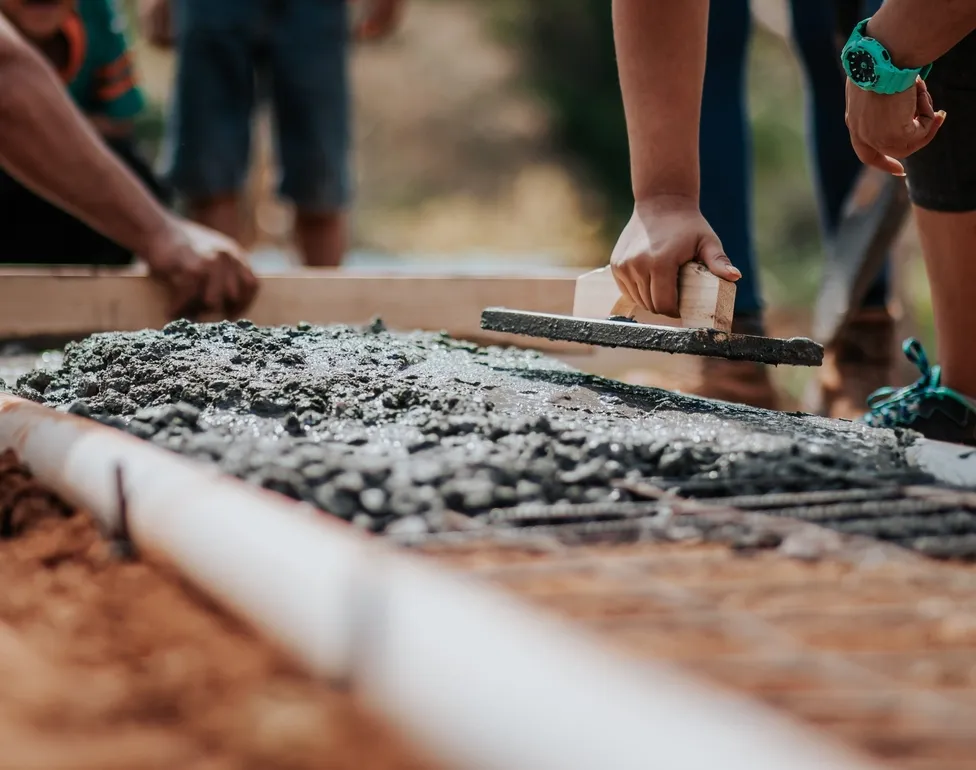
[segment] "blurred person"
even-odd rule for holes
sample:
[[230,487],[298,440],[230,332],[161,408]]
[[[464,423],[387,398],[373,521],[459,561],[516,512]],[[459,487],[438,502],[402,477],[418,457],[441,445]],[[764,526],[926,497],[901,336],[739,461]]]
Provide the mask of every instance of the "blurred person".
[[[944,367],[931,367],[917,342],[907,341],[905,351],[923,373],[914,385],[899,390],[883,389],[872,396],[866,423],[886,427],[910,427],[933,439],[976,445],[976,359],[971,355],[969,334],[976,325],[976,306],[970,296],[976,272],[970,253],[976,230],[976,169],[967,146],[976,126],[971,93],[976,72],[976,0],[933,6],[930,0],[888,0],[871,19],[855,28],[842,57],[847,74],[847,120],[854,149],[862,162],[900,174],[904,163],[929,275]],[[621,291],[646,310],[677,316],[677,268],[697,257],[716,275],[736,282],[743,274],[731,264],[721,241],[701,211],[699,137],[709,9],[709,0],[685,0],[681,3],[641,0],[613,0],[614,29],[630,144],[635,209],[616,246],[611,264]],[[949,108],[949,129],[940,131],[946,113],[934,111],[934,101]]]
[[[294,204],[296,244],[306,266],[336,266],[342,263],[347,243],[346,211],[351,195],[350,161],[349,32],[348,2],[338,0],[143,0],[143,18],[148,38],[160,46],[175,44],[178,60],[172,113],[164,162],[170,183],[188,202],[191,218],[238,239],[242,228],[241,194],[248,174],[252,124],[257,104],[267,96],[273,109],[278,155],[281,168],[280,195]],[[394,31],[402,14],[404,0],[369,0],[367,12],[355,31],[360,39],[379,39]]]
[[928,0],[888,0],[876,14],[855,28],[842,57],[847,71],[847,119],[853,146],[862,161],[883,171],[906,175],[929,280],[941,366],[931,366],[919,342],[907,340],[903,350],[922,375],[914,384],[899,390],[887,388],[873,395],[868,423],[879,426],[912,428],[931,438],[976,446],[976,358],[972,350],[972,333],[976,326],[976,307],[972,295],[976,280],[973,245],[976,240],[976,160],[972,145],[976,132],[976,0],[934,4]]
[[[256,295],[257,281],[244,261],[239,246],[222,235],[171,215],[153,196],[146,187],[108,147],[69,96],[55,69],[17,30],[4,15],[0,14],[0,129],[0,164],[14,179],[126,249],[139,255],[147,264],[151,276],[167,289],[172,317],[192,316],[205,311],[235,314],[246,308]],[[40,15],[60,12],[60,2],[30,3]],[[8,227],[21,225],[10,220],[8,210],[0,250],[4,250]],[[32,223],[36,232],[51,226],[43,220]],[[85,71],[82,60],[76,78]],[[69,58],[69,66],[79,64]]]
[[[701,210],[742,273],[737,290],[733,330],[745,334],[766,335],[752,215],[752,162],[746,74],[752,19],[749,0],[723,0],[710,4],[701,121]],[[882,0],[790,0],[793,34],[807,86],[807,120],[822,235],[826,241],[836,233],[842,210],[863,166],[851,147],[844,119],[844,74],[838,55],[854,22],[876,11]],[[838,344],[827,350],[820,376],[819,410],[836,418],[863,415],[868,395],[889,381],[891,375],[894,321],[888,310],[888,278],[886,269],[872,284],[859,311],[847,325]],[[698,395],[773,409],[779,404],[767,367],[757,363],[706,359],[702,362],[700,383],[692,391]],[[838,30],[844,28],[843,38],[838,41]]]
[[[134,120],[145,108],[144,98],[136,82],[130,54],[119,17],[108,0],[0,0],[0,10],[53,66],[75,102],[116,155],[161,201],[166,202],[166,193],[136,148],[133,136]],[[110,240],[0,171],[0,205],[5,213],[3,260],[8,263],[29,264],[81,264],[115,266],[130,265],[135,259],[132,251]]]

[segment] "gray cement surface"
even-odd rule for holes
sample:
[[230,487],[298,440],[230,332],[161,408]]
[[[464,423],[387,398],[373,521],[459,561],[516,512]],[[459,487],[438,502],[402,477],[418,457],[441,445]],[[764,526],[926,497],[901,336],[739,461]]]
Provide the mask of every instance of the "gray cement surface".
[[835,488],[909,470],[904,451],[908,436],[852,424],[733,406],[615,382],[580,373],[555,360],[530,351],[480,347],[430,333],[391,333],[378,322],[363,330],[343,326],[259,328],[246,321],[205,325],[177,322],[160,331],[100,334],[66,347],[62,361],[49,357],[46,366],[19,377],[15,392],[30,399],[115,425],[154,443],[220,467],[223,471],[320,507],[373,531],[419,531],[437,527],[447,509],[473,516],[522,503],[597,502],[631,499],[614,481],[651,478],[702,479],[743,495],[760,488],[790,490],[798,479]]

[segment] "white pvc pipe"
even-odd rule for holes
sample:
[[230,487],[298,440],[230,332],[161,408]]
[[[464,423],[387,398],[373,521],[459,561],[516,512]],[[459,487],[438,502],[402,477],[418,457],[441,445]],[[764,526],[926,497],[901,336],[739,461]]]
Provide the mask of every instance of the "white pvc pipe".
[[393,551],[324,516],[300,515],[303,506],[215,473],[123,433],[0,394],[0,446],[14,449],[40,481],[112,526],[117,519],[116,466],[123,468],[131,536],[138,547],[163,554],[191,581],[281,645],[319,676],[343,677],[355,672],[356,682],[379,710],[452,765],[475,770],[789,770],[866,770],[871,766],[805,733],[757,705],[690,683],[667,669],[620,659],[572,628],[547,619],[510,598]]

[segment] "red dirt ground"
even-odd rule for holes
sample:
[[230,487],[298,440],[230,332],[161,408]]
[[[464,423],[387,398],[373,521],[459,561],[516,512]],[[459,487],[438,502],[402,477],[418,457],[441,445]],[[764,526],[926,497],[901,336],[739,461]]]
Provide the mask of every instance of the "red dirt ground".
[[20,770],[145,770],[152,768],[207,770],[274,768],[281,770],[427,770],[434,767],[359,707],[353,697],[312,681],[280,654],[162,570],[138,561],[128,563],[116,560],[86,514],[63,517],[64,506],[35,485],[8,454],[0,456],[0,511],[14,511],[15,537],[0,541],[0,766]]

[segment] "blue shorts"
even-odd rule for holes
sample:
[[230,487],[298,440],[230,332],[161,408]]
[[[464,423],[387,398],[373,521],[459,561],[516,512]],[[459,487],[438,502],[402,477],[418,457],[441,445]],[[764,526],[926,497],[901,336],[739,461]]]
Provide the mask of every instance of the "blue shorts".
[[269,98],[273,112],[280,169],[280,194],[304,211],[334,212],[343,208],[350,198],[350,112],[347,57],[350,43],[346,0],[175,0],[173,7],[177,36],[178,67],[163,162],[169,182],[179,194],[193,201],[236,194],[244,187],[249,167],[252,123],[258,104]]

